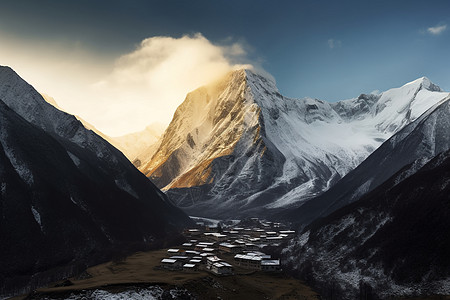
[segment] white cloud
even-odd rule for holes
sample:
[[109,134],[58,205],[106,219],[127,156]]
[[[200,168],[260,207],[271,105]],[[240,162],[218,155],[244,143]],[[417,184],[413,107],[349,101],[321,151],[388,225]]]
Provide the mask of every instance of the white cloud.
[[178,38],[166,37],[153,37],[143,40],[134,50],[119,57],[91,51],[84,45],[74,42],[59,45],[44,43],[37,45],[34,41],[15,40],[0,31],[0,60],[3,64],[12,66],[28,82],[41,92],[52,96],[62,108],[72,114],[78,115],[106,134],[113,136],[139,131],[154,122],[169,123],[178,105],[184,100],[187,93],[222,76],[233,69],[245,67],[264,73],[256,61],[255,66],[239,64],[248,60],[248,52],[251,48],[243,41],[237,42],[230,38],[216,45],[200,34]]
[[245,59],[246,53],[244,46],[238,43],[222,46],[215,45],[200,34],[192,36],[184,36],[180,38],[164,37],[154,37],[143,40],[135,51],[119,57],[110,75],[93,85],[91,91],[95,98],[97,108],[102,111],[100,115],[95,115],[94,111],[85,117],[100,129],[112,135],[117,135],[140,130],[153,122],[169,123],[177,107],[184,99],[187,93],[224,75],[231,70],[244,67],[251,69],[252,65],[241,65],[230,62]]
[[330,49],[339,48],[342,46],[342,42],[339,40],[333,39],[329,39],[328,41],[328,45]]
[[433,27],[429,27],[427,30],[428,33],[434,35],[439,35],[447,29],[447,25],[445,24],[443,25]]

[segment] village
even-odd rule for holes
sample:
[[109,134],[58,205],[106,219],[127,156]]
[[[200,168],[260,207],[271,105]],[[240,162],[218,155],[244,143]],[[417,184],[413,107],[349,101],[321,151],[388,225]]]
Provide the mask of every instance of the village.
[[271,222],[255,218],[251,218],[244,221],[234,224],[225,225],[220,223],[216,224],[212,223],[207,224],[199,219],[196,227],[187,229],[183,232],[188,241],[176,248],[168,249],[165,257],[161,259],[161,268],[168,270],[183,272],[191,272],[206,271],[219,276],[234,275],[236,268],[253,271],[276,272],[281,271],[281,262],[279,258],[270,255],[262,252],[265,247],[270,246],[278,246],[282,243],[294,237],[295,231],[289,229],[282,223]]

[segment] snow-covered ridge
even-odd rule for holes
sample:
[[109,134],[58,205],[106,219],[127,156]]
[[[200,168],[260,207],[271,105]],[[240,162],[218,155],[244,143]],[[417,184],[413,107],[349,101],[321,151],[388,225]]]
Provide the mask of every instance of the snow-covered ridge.
[[[274,82],[248,70],[238,70],[229,74],[220,81],[198,89],[190,93],[176,111],[173,120],[158,143],[159,149],[152,156],[138,155],[141,171],[165,189],[207,186],[194,196],[174,195],[174,199],[180,206],[207,206],[211,209],[224,211],[233,208],[265,207],[270,208],[285,207],[316,196],[329,188],[347,173],[358,165],[383,142],[448,95],[424,77],[377,95],[361,95],[355,98],[334,103],[311,98],[297,99],[288,98],[281,95]],[[200,213],[194,210],[189,213]]]
[[171,123],[159,142],[160,146],[156,153],[151,157],[139,158],[142,162],[140,169],[148,176],[160,173],[156,168],[164,163],[176,149],[181,159],[177,159],[178,169],[174,178],[162,186],[190,186],[188,182],[197,183],[202,181],[202,176],[194,178],[178,177],[200,165],[212,159],[230,154],[237,145],[236,136],[240,136],[245,128],[256,124],[257,112],[250,107],[251,103],[245,103],[245,96],[244,71],[232,73],[224,80],[196,90],[188,94],[185,101],[178,108]]
[[317,178],[317,164],[324,163],[331,173],[327,175],[329,179],[321,188],[319,192],[327,189],[336,181],[358,165],[384,141],[406,125],[415,120],[430,107],[437,103],[448,95],[426,78],[422,77],[399,88],[391,89],[378,95],[360,95],[359,97],[334,103],[329,103],[321,100],[308,98],[302,99],[291,99],[281,96],[275,86],[269,84],[260,76],[247,71],[248,82],[254,98],[261,108],[265,122],[265,129],[267,136],[282,153],[286,159],[283,170],[283,177],[277,178],[279,182],[288,182],[299,176],[306,174],[311,180],[306,180],[289,192],[290,196],[284,196],[273,202],[269,207],[279,207],[288,205],[297,199],[315,196],[318,182],[310,181]]

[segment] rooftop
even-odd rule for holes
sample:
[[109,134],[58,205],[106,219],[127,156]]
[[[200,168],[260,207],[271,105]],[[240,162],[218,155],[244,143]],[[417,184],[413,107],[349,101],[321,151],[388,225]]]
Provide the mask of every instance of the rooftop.
[[218,262],[222,260],[216,256],[211,256],[207,258],[207,260],[213,262]]
[[174,260],[179,259],[186,259],[189,257],[185,256],[171,256],[170,259],[176,259]]
[[212,265],[218,268],[229,267],[229,268],[233,267],[229,264],[225,262],[219,262],[215,263]]
[[241,259],[248,260],[259,261],[263,259],[259,256],[253,256],[242,254],[238,254],[233,257],[236,259]]
[[279,266],[280,264],[280,260],[262,260],[261,263],[262,266]]

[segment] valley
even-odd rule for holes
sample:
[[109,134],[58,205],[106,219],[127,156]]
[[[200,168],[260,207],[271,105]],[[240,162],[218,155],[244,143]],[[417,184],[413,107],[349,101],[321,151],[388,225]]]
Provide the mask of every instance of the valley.
[[[144,131],[113,140],[90,125],[57,108],[55,100],[38,92],[9,67],[0,67],[0,174],[2,182],[0,209],[0,295],[4,297],[26,294],[25,299],[129,298],[184,299],[320,299],[353,299],[359,295],[368,298],[450,295],[448,198],[450,138],[450,95],[424,76],[394,89],[333,103],[311,98],[295,99],[282,96],[272,80],[247,69],[234,70],[221,79],[191,92],[177,109],[171,123],[162,134],[148,126]],[[114,143],[129,152],[126,156],[114,147]]]
[[[223,236],[221,242],[214,242],[218,227],[207,226],[208,230],[204,232],[205,226],[199,226],[197,230],[191,229],[185,232],[187,242],[171,248],[146,252],[139,252],[127,257],[119,257],[110,262],[89,268],[79,276],[60,281],[45,288],[41,288],[28,295],[15,298],[16,299],[72,299],[82,297],[101,299],[117,297],[133,297],[133,299],[170,299],[320,299],[319,295],[312,289],[304,283],[281,271],[269,272],[242,266],[237,264],[235,257],[238,252],[232,253],[223,250],[220,246],[227,243]],[[172,267],[167,268],[162,261],[170,257],[181,258],[201,245],[203,240],[210,248],[209,252],[198,252],[194,254],[199,256],[199,265],[195,268]],[[232,273],[225,275],[216,274],[209,268],[208,257],[216,259],[218,255],[222,261],[232,264]],[[238,241],[245,236],[235,236],[234,241]],[[230,232],[225,229],[222,236]],[[241,228],[246,232],[251,231]],[[188,240],[194,238],[198,240]],[[189,243],[190,241],[198,244]]]

